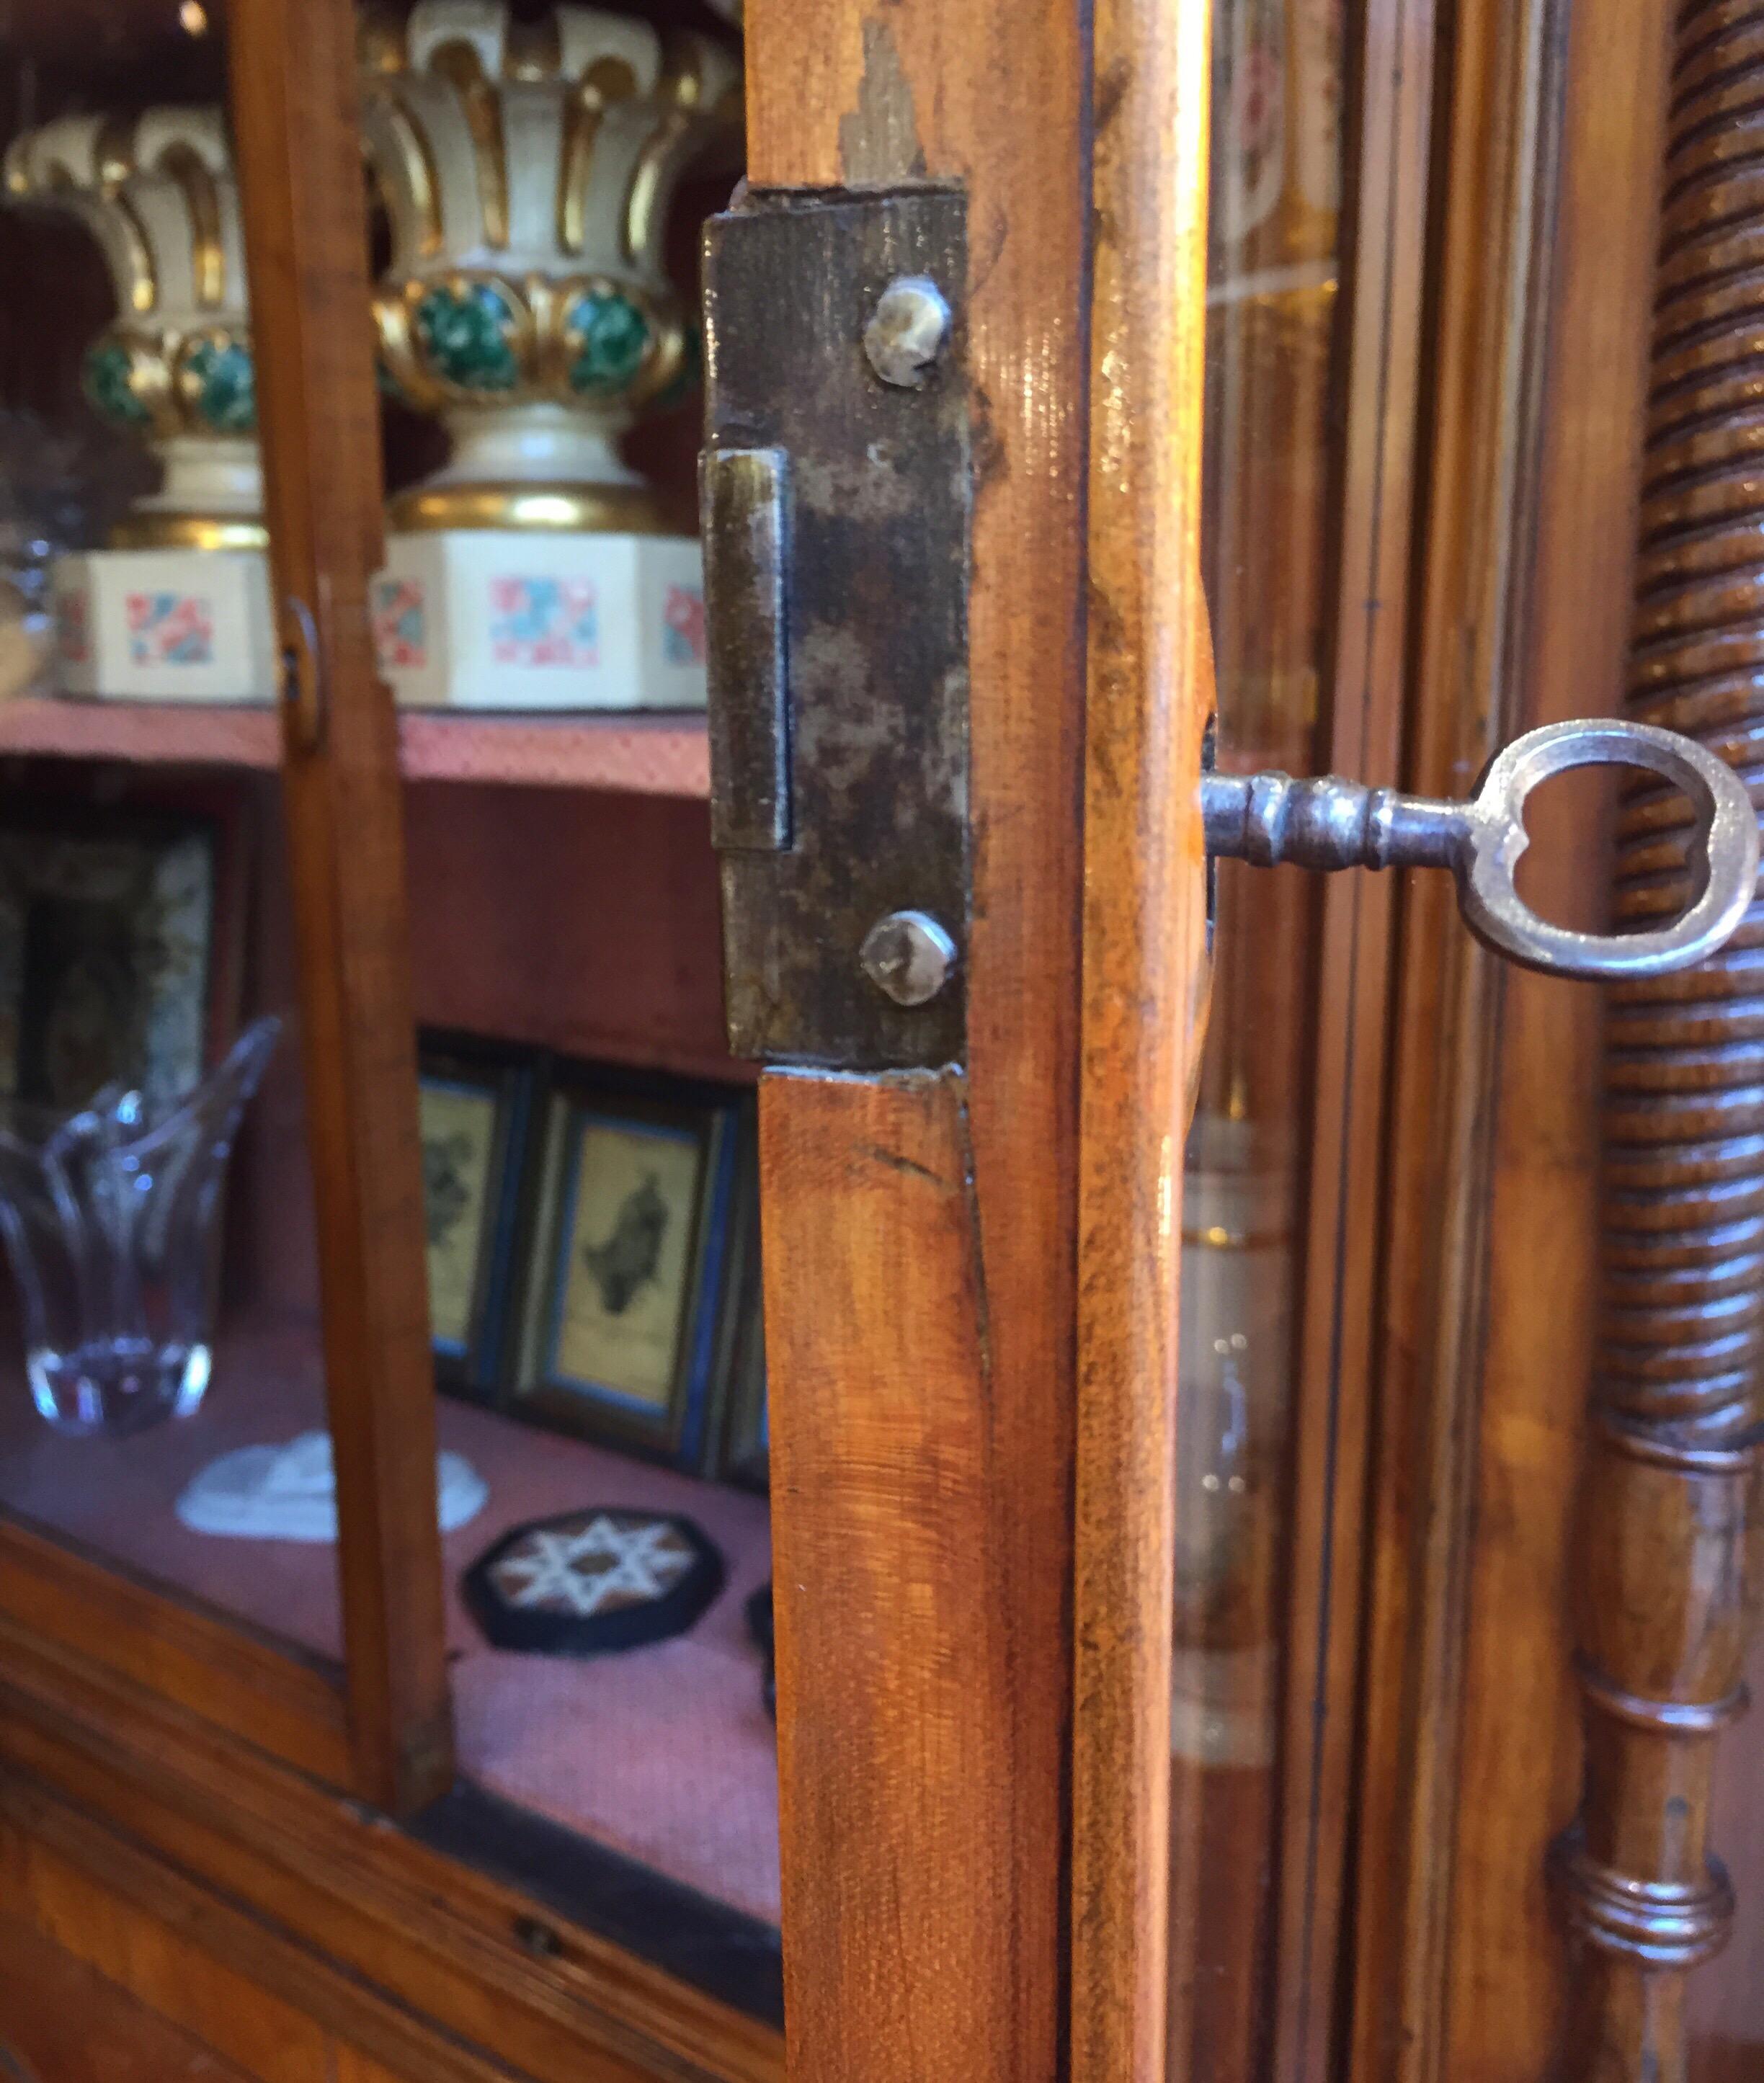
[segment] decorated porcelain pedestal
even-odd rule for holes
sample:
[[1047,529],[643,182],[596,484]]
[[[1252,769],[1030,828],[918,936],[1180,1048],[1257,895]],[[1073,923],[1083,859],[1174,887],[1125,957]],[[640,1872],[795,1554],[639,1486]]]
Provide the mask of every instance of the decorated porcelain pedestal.
[[421,708],[551,711],[703,709],[706,701],[700,554],[696,539],[640,535],[525,536],[495,531],[451,531],[391,537],[386,569],[375,583],[373,613],[381,670],[400,705]]
[[273,697],[276,667],[270,596],[264,555],[260,551],[163,547],[103,550],[61,556],[51,569],[57,684],[66,695],[159,702],[269,703]]
[[620,462],[614,442],[645,413],[681,401],[690,387],[695,340],[660,252],[668,202],[682,170],[719,141],[738,143],[738,68],[727,52],[699,36],[662,40],[647,23],[569,5],[522,32],[497,0],[420,0],[404,23],[364,29],[363,132],[392,230],[392,256],[374,303],[384,383],[404,403],[442,420],[452,442],[447,467],[391,503],[387,564],[373,590],[372,612],[381,670],[401,704],[533,712],[703,708],[705,700],[701,564],[696,539],[668,532],[648,486]]
[[253,382],[236,192],[221,114],[213,108],[150,108],[126,125],[99,114],[63,117],[15,140],[5,160],[8,194],[78,216],[94,233],[108,261],[121,317],[87,352],[86,389],[97,410],[150,446],[164,467],[161,489],[138,502],[108,548],[62,556],[51,572],[60,687],[69,694],[166,701],[271,701],[275,652],[265,557]]

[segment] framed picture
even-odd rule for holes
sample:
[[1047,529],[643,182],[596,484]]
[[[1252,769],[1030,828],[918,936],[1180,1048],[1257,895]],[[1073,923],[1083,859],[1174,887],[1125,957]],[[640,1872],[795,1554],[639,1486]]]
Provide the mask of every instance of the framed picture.
[[241,897],[224,819],[168,812],[0,807],[0,1097],[64,1111],[77,1108],[112,1080],[137,1086],[154,1102],[173,1100],[192,1088],[228,1043],[238,1008]]
[[764,1491],[769,1488],[769,1449],[762,1287],[755,1253],[733,1343],[720,1473],[724,1481]]
[[731,1223],[742,1144],[738,1096],[681,1087],[676,1097],[578,1070],[561,1071],[547,1096],[518,1365],[510,1405],[513,1410],[690,1468],[699,1469],[712,1443],[713,1392],[720,1379]]
[[420,1038],[419,1117],[423,1160],[429,1308],[438,1383],[446,1388],[482,1398],[494,1390],[503,1367],[515,1276],[536,1075],[530,1058],[514,1049],[474,1037],[427,1032]]
[[741,1127],[744,1159],[738,1173],[729,1279],[731,1306],[725,1312],[715,1418],[703,1472],[716,1479],[764,1491],[769,1486],[756,1125],[752,1107],[743,1108]]

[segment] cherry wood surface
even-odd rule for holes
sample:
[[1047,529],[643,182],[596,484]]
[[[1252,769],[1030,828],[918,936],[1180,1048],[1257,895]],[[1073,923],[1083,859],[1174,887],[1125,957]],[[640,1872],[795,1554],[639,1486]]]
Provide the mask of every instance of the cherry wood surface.
[[[1585,1754],[1579,1814],[1556,1848],[1553,1869],[1572,1938],[1565,2075],[1576,2083],[1687,2077],[1686,1976],[1727,1942],[1735,1913],[1731,1881],[1711,1853],[1711,1807],[1716,1738],[1747,1705],[1742,1675],[1756,1591],[1759,1430],[1764,1426],[1764,1173],[1756,982],[1764,913],[1756,904],[1725,949],[1690,974],[1614,988],[1608,996],[1601,1220],[1601,1291],[1574,1566],[1576,1669],[1584,1700]],[[1752,263],[1763,244],[1764,6],[1692,0],[1677,17],[1627,709],[1635,717],[1695,734],[1764,796],[1764,708],[1756,670],[1764,655],[1764,565],[1756,548],[1761,501],[1751,465],[1761,301]],[[1671,913],[1687,898],[1683,804],[1655,792],[1638,794],[1620,818],[1616,915],[1640,923]]]
[[0,2070],[14,2083],[248,2083],[256,2072],[238,2066],[192,2034],[156,2013],[119,1985],[91,1970],[17,1916],[0,1915]]
[[1094,15],[1093,275],[1081,1139],[1078,1222],[1078,1426],[1076,1471],[1070,2072],[1076,2083],[1154,2077],[1164,2068],[1170,1966],[1171,1651],[1175,1559],[1175,1440],[1182,1148],[1192,1102],[1208,982],[1204,850],[1197,812],[1201,740],[1213,708],[1212,665],[1199,568],[1202,384],[1205,305],[1208,36],[1204,11],[1106,0]]
[[349,1703],[357,1785],[386,1806],[413,1807],[442,1792],[452,1779],[438,1549],[433,1503],[434,1405],[425,1267],[412,993],[396,722],[390,696],[375,678],[366,593],[383,549],[376,395],[368,327],[367,227],[355,121],[355,17],[348,0],[239,0],[229,15],[232,108],[252,301],[272,570],[280,637],[294,661],[283,768],[300,978],[308,1133],[314,1167],[329,1410],[339,1502]]
[[[967,949],[968,1059],[959,1074],[896,1080],[773,1077],[762,1085],[770,1386],[782,1468],[773,1471],[779,1635],[786,2019],[794,2072],[818,2083],[1051,2077],[1060,2060],[1071,1667],[1070,1609],[1082,701],[1089,10],[1067,0],[1032,9],[915,0],[878,10],[858,0],[759,0],[746,10],[749,181],[756,187],[864,188],[931,177],[966,183],[971,262],[963,315],[977,416],[970,633],[974,923]],[[899,1739],[881,1776],[862,1717],[874,1709]],[[938,1554],[978,1578],[927,1576]]]

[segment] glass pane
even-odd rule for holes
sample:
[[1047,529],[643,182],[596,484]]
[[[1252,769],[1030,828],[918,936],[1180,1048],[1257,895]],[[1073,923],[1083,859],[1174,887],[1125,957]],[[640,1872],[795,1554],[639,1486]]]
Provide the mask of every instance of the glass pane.
[[[1218,877],[1216,974],[1207,1053],[1185,1176],[1174,1680],[1170,2074],[1236,2083],[1267,2074],[1270,1965],[1280,1845],[1277,1804],[1294,1340],[1305,1155],[1315,896],[1308,878],[1224,863]],[[1339,241],[1343,11],[1339,0],[1216,0],[1203,526],[1204,574],[1216,654],[1220,765],[1312,771],[1324,657],[1334,430],[1330,404]]]
[[341,1652],[289,879],[281,816],[246,294],[226,112],[220,23],[204,0],[146,11],[11,7],[0,95],[8,193],[0,214],[0,265],[11,289],[0,324],[0,1194],[10,1262],[0,1354],[0,1527],[23,1528],[330,1664]]
[[[457,1758],[483,1854],[570,1875],[576,1911],[760,2011],[777,2009],[778,1795],[769,1690],[769,1539],[751,1074],[727,1057],[722,1032],[717,866],[709,842],[700,560],[692,532],[700,424],[696,320],[698,236],[738,175],[740,40],[700,8],[649,6],[624,17],[482,9],[476,57],[461,57],[455,10],[424,1],[373,32],[363,120],[373,201],[389,505],[387,572],[375,603],[382,667],[405,716],[406,817],[439,1437],[468,1506],[444,1534]],[[484,128],[503,139],[506,191],[474,179]],[[495,221],[506,209],[520,266],[499,264]]]

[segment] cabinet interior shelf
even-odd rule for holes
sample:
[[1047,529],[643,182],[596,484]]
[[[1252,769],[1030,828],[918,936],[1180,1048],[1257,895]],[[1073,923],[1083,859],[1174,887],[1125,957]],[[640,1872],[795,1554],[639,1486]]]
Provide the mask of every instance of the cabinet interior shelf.
[[[407,778],[603,789],[703,800],[709,793],[708,735],[704,718],[691,715],[574,714],[553,716],[404,712],[400,716],[400,764]],[[273,769],[281,763],[278,724],[274,711],[264,707],[85,700],[26,695],[0,705],[0,753],[137,763]]]

